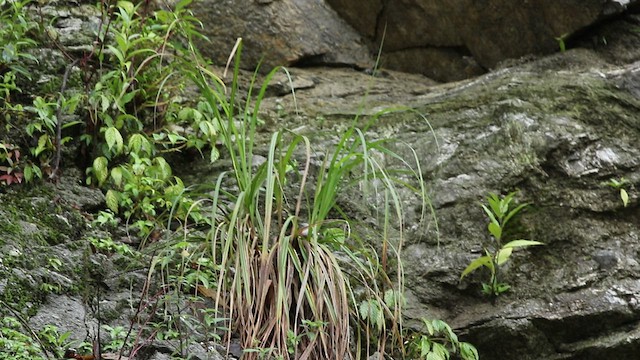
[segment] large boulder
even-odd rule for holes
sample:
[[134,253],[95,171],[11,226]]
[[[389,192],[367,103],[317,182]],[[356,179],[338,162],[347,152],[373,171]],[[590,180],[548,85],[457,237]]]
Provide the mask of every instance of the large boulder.
[[[638,215],[640,172],[640,117],[640,63],[614,65],[595,52],[577,49],[499,70],[474,79],[435,87],[417,77],[391,72],[382,73],[375,80],[363,73],[335,69],[293,70],[293,81],[307,85],[295,93],[299,114],[287,105],[294,102],[286,97],[264,102],[266,112],[297,114],[274,122],[275,127],[286,121],[298,132],[317,138],[325,134],[331,142],[336,130],[362,111],[362,100],[367,104],[362,118],[392,104],[412,105],[422,116],[409,111],[387,115],[368,130],[371,139],[397,137],[403,141],[395,153],[414,158],[404,145],[409,144],[422,163],[423,175],[428,181],[439,227],[425,226],[419,213],[410,213],[417,207],[413,196],[406,197],[406,232],[410,234],[404,253],[406,276],[408,328],[423,318],[443,318],[463,333],[462,339],[476,344],[483,359],[555,360],[560,359],[633,359],[640,351],[640,282]],[[532,203],[517,221],[517,235],[543,242],[547,245],[516,252],[502,270],[503,279],[513,287],[509,292],[495,299],[482,295],[480,283],[488,278],[481,271],[460,282],[460,275],[465,267],[482,253],[482,245],[489,241],[486,215],[479,205],[490,192],[505,194],[516,190],[518,201]],[[618,190],[605,183],[625,178],[631,203],[624,205]],[[638,49],[638,38],[631,34],[622,41]],[[606,53],[604,58],[619,64],[626,57]],[[344,208],[357,209],[345,199]],[[329,131],[318,132],[318,125]]]
[[372,66],[369,50],[359,35],[330,8],[323,1],[303,0],[297,1],[204,0],[192,3],[193,12],[204,24],[203,32],[212,42],[200,43],[202,52],[219,64],[225,64],[238,37],[243,37],[245,45],[242,54],[244,67],[252,70],[261,62],[268,68],[280,65],[293,65],[306,66],[318,64],[349,66],[366,68]]
[[379,0],[368,0],[355,2],[346,0],[326,0],[332,7],[362,34],[372,40],[374,45],[384,43],[385,64],[393,69],[421,73],[441,81],[456,80],[471,76],[494,67],[502,60],[530,54],[548,54],[559,49],[559,39],[567,41],[590,26],[624,12],[630,6],[637,5],[638,0],[571,0],[565,1],[543,0],[521,1],[499,0],[480,1],[470,0],[453,1],[441,0],[410,0],[383,2]]

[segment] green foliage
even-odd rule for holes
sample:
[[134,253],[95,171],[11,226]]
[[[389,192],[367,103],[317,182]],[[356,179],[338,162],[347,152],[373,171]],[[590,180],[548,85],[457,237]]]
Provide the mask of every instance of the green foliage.
[[[16,82],[19,78],[30,79],[29,72],[25,66],[27,61],[36,62],[35,58],[27,51],[37,44],[30,36],[30,32],[36,28],[36,24],[27,17],[26,7],[31,1],[0,0],[0,124],[10,120],[16,113],[22,110],[21,105],[14,105],[11,98],[12,94],[22,92]],[[0,185],[8,185],[20,183],[24,180],[29,181],[35,176],[41,176],[39,169],[21,158],[22,153],[19,145],[0,138]],[[4,135],[10,128],[9,124],[0,133]]]
[[408,346],[408,355],[410,359],[433,360],[447,360],[451,358],[451,354],[458,354],[460,359],[467,360],[478,360],[479,356],[475,347],[468,343],[459,341],[458,337],[447,323],[441,320],[431,320],[423,319],[423,329],[410,335],[411,339]]
[[54,354],[58,358],[60,358],[62,349],[66,349],[70,347],[69,337],[71,336],[71,332],[65,332],[60,334],[57,327],[53,325],[46,325],[42,330],[38,332],[38,336],[43,346],[50,352]]
[[121,326],[112,327],[108,325],[102,325],[102,328],[108,333],[109,341],[102,346],[102,350],[106,352],[112,352],[119,353],[124,347],[131,348],[131,342],[126,342],[130,339],[130,335],[127,329]]
[[612,177],[608,182],[604,182],[603,185],[608,186],[619,191],[619,196],[624,206],[627,207],[629,203],[629,195],[627,189],[626,189],[629,183],[625,178],[616,179]]
[[137,254],[129,245],[115,242],[110,237],[102,238],[90,237],[89,240],[90,242],[98,251],[103,252],[108,254],[117,253],[124,256],[132,257],[136,257]]
[[218,154],[214,146],[217,136],[217,129],[208,103],[200,102],[193,107],[179,103],[185,81],[194,65],[202,62],[190,39],[201,36],[197,30],[201,25],[185,7],[190,1],[179,2],[173,10],[155,10],[150,17],[138,14],[142,3],[136,5],[127,1],[120,1],[114,9],[115,18],[102,20],[111,21],[113,43],[108,44],[100,54],[100,60],[110,64],[94,86],[88,97],[91,123],[87,128],[95,130],[82,136],[86,143],[95,149],[91,167],[87,169],[88,183],[94,183],[105,190],[107,203],[110,210],[125,217],[144,236],[169,219],[170,212],[174,219],[185,217],[189,209],[192,220],[199,221],[198,212],[192,208],[193,201],[184,195],[185,187],[180,178],[172,175],[171,167],[162,154],[166,152],[192,148],[201,152],[209,147],[211,161],[217,160]]
[[44,360],[41,349],[33,339],[20,331],[21,325],[19,321],[12,317],[4,317],[0,326],[0,347],[2,354],[16,360]]
[[30,80],[29,72],[25,66],[25,60],[36,62],[35,58],[27,52],[28,49],[36,46],[36,42],[29,36],[30,31],[36,28],[36,24],[27,17],[26,12],[26,6],[32,1],[28,0],[23,1],[13,0],[0,0],[0,113],[11,107],[10,96],[12,92],[21,92],[16,83],[16,78],[20,76]]
[[[367,141],[363,131],[353,126],[343,133],[335,147],[327,151],[322,162],[311,172],[312,144],[308,138],[284,131],[272,134],[265,162],[256,168],[253,161],[258,125],[258,111],[270,79],[279,69],[271,71],[260,88],[255,87],[253,78],[244,106],[238,104],[239,55],[241,46],[238,42],[233,78],[229,88],[225,88],[218,78],[201,67],[194,80],[214,112],[220,139],[232,163],[233,171],[221,174],[209,195],[209,224],[214,225],[204,238],[214,282],[209,289],[216,305],[213,309],[220,317],[233,320],[228,322],[229,333],[239,333],[241,346],[247,350],[245,358],[335,358],[348,352],[351,344],[351,325],[355,330],[358,347],[368,347],[400,349],[404,346],[400,332],[402,302],[396,294],[402,294],[402,275],[395,284],[389,279],[386,259],[389,254],[397,256],[398,265],[402,240],[393,243],[387,236],[392,226],[402,227],[403,212],[397,188],[408,187],[426,204],[426,191],[406,185],[412,182],[421,183],[419,165],[414,170],[406,160],[402,170],[384,166],[375,155],[401,159],[386,147],[384,141]],[[375,250],[360,242],[351,232],[352,221],[339,208],[338,195],[372,188],[371,182],[381,183],[378,189],[389,201],[373,215],[379,215],[385,236],[380,239],[384,254],[381,262]],[[358,301],[353,287],[363,287],[365,302]],[[285,188],[298,193],[292,202]],[[364,333],[375,334],[375,339],[360,335]],[[401,173],[411,179],[395,177]],[[402,268],[391,270],[401,275]],[[335,252],[341,253],[342,261],[336,257]]]
[[80,124],[80,121],[74,121],[63,124],[59,124],[59,116],[69,114],[73,114],[76,110],[81,100],[81,96],[77,94],[67,99],[63,96],[56,102],[48,101],[39,96],[34,99],[33,106],[29,106],[24,109],[36,115],[34,120],[25,127],[26,133],[29,137],[35,140],[36,146],[29,147],[31,158],[29,165],[24,168],[25,178],[28,182],[36,179],[42,178],[43,174],[50,175],[53,170],[51,163],[57,153],[57,149],[73,139],[68,136],[57,139],[58,125],[63,130]]
[[487,199],[489,206],[483,204],[482,207],[489,218],[488,231],[493,240],[493,244],[489,247],[484,247],[485,255],[478,258],[471,262],[462,272],[461,279],[472,272],[482,267],[486,267],[490,272],[490,279],[489,283],[483,283],[483,293],[493,296],[497,296],[509,290],[510,286],[507,284],[499,281],[500,267],[508,261],[514,249],[527,247],[537,245],[543,245],[543,243],[536,241],[522,239],[510,241],[503,245],[503,237],[509,221],[524,208],[529,205],[525,203],[512,208],[512,202],[516,193],[514,192],[502,198],[495,194],[491,194]]

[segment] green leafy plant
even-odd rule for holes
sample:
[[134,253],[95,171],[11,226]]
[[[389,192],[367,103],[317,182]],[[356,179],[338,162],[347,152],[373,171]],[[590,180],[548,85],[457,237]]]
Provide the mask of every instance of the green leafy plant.
[[459,341],[458,337],[447,323],[441,320],[431,320],[423,319],[423,329],[410,335],[410,340],[408,346],[408,356],[412,359],[439,360],[446,360],[450,359],[452,354],[456,354],[463,360],[478,360],[479,356],[475,347],[469,343]]
[[35,342],[33,338],[21,332],[21,324],[16,318],[10,317],[4,317],[0,326],[0,348],[5,356],[18,360],[43,360],[41,347]]
[[[258,89],[253,78],[244,105],[239,105],[238,87],[240,42],[238,42],[232,83],[226,88],[219,79],[201,66],[193,79],[218,119],[219,136],[233,169],[220,175],[209,195],[209,223],[214,225],[204,238],[215,281],[211,289],[215,304],[214,311],[222,318],[229,319],[226,340],[238,334],[247,359],[267,357],[312,359],[341,357],[350,351],[352,324],[357,335],[357,346],[367,348],[370,341],[382,352],[385,348],[400,349],[404,346],[401,334],[401,301],[394,301],[388,306],[383,299],[387,289],[402,294],[402,273],[400,257],[402,242],[388,239],[392,225],[402,228],[402,207],[398,189],[403,186],[416,193],[426,210],[426,191],[420,186],[410,187],[411,180],[422,185],[418,162],[413,169],[408,160],[399,161],[405,168],[398,172],[380,162],[377,156],[402,159],[387,147],[385,141],[367,141],[364,131],[354,125],[348,128],[312,172],[312,146],[310,138],[284,131],[272,134],[265,162],[259,166],[254,165],[254,149],[259,122],[258,111],[270,79],[279,69],[272,70]],[[371,182],[380,183],[378,190],[388,200],[378,211],[384,234],[380,240],[382,257],[350,232],[352,222],[340,209],[338,195],[372,188]],[[391,282],[388,272],[388,255],[395,255],[397,282]],[[356,284],[372,300],[367,307],[356,300]],[[361,340],[367,324],[374,324],[377,338]],[[384,320],[381,327],[373,304],[383,304],[378,310]],[[291,200],[286,189],[293,189],[294,194]],[[397,178],[397,173],[411,178]]]
[[107,331],[109,337],[109,341],[102,346],[102,350],[119,353],[124,347],[130,348],[132,344],[126,340],[130,339],[128,330],[122,326],[116,326],[112,327],[108,325],[102,325],[102,328]]
[[100,60],[108,71],[101,73],[88,97],[89,111],[91,120],[87,125],[87,132],[83,137],[85,143],[93,148],[92,166],[87,169],[88,183],[97,185],[105,191],[108,209],[122,216],[144,236],[165,223],[172,213],[174,219],[181,218],[190,209],[191,220],[198,221],[198,212],[192,207],[193,202],[184,194],[186,190],[179,176],[174,176],[164,154],[185,149],[195,149],[201,153],[208,148],[210,160],[215,161],[218,157],[218,151],[214,145],[217,138],[217,129],[208,103],[200,101],[192,106],[180,100],[184,86],[194,63],[201,63],[200,57],[192,44],[192,37],[201,37],[198,29],[201,25],[186,7],[191,0],[177,2],[173,10],[157,9],[147,15],[142,14],[143,3],[136,5],[127,1],[120,1],[115,5],[109,5],[103,21],[110,30],[109,36],[101,34],[104,39],[112,37],[114,41],[98,51]]
[[[62,137],[61,132],[67,128],[81,124],[81,121],[71,121],[63,124],[59,118],[66,114],[73,114],[76,110],[81,100],[81,95],[75,94],[67,99],[62,95],[58,101],[48,101],[39,96],[34,99],[33,106],[29,106],[24,108],[36,115],[34,120],[28,124],[25,129],[28,136],[38,145],[30,147],[31,162],[30,166],[25,167],[24,171],[26,180],[30,181],[38,178],[42,178],[43,174],[48,175],[52,175],[58,165],[52,163],[59,161],[54,159],[60,154],[60,148],[68,142],[72,140],[71,136]],[[60,137],[58,140],[59,130],[60,132]]]
[[566,50],[566,41],[570,34],[568,33],[566,33],[554,38],[557,41],[559,48],[561,52],[565,52]]
[[51,353],[56,354],[57,357],[61,357],[62,349],[66,349],[70,347],[71,343],[69,339],[72,333],[68,331],[63,333],[60,333],[57,327],[53,325],[46,325],[43,329],[38,332],[38,336],[43,345],[48,349]]
[[93,247],[100,252],[104,252],[108,254],[117,253],[124,256],[135,257],[138,255],[128,244],[117,243],[109,237],[103,238],[90,237],[89,240]]
[[626,189],[629,183],[625,178],[616,179],[612,177],[608,182],[604,182],[603,185],[611,187],[619,192],[619,196],[622,202],[624,207],[627,207],[629,203],[629,195]]
[[500,267],[505,264],[511,256],[514,249],[528,247],[536,245],[543,245],[543,243],[537,241],[521,239],[509,241],[505,244],[503,238],[510,220],[529,204],[521,204],[512,209],[512,202],[516,193],[513,192],[501,198],[495,194],[490,194],[487,199],[489,206],[482,204],[483,209],[489,218],[488,230],[493,240],[491,245],[483,248],[485,255],[478,258],[471,262],[464,270],[461,276],[461,280],[467,275],[476,270],[482,267],[486,267],[490,272],[490,282],[482,284],[483,292],[488,295],[497,296],[510,289],[510,285],[500,281]]
[[34,56],[27,52],[28,49],[34,47],[37,43],[29,36],[29,32],[38,27],[34,22],[30,20],[26,13],[26,7],[32,1],[28,0],[23,1],[11,0],[0,0],[0,111],[11,109],[10,95],[14,92],[20,92],[21,90],[16,83],[17,77],[20,76],[30,80],[29,72],[25,66],[25,60],[37,62]]

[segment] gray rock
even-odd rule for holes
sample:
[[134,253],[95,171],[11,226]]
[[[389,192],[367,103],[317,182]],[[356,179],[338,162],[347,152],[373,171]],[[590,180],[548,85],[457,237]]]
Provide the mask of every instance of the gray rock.
[[266,70],[279,65],[299,65],[304,66],[328,64],[353,66],[365,68],[373,65],[368,49],[358,34],[331,9],[321,1],[306,0],[300,1],[280,1],[258,2],[250,0],[205,0],[196,2],[191,5],[194,12],[204,24],[203,33],[211,39],[211,43],[203,42],[199,43],[202,53],[221,65],[226,63],[237,38],[241,37],[245,40],[242,55],[244,67],[253,70],[261,61]]
[[[569,1],[538,0],[525,2],[515,2],[507,0],[498,0],[481,2],[469,0],[452,2],[444,0],[415,0],[388,2],[369,0],[356,2],[345,0],[328,0],[331,6],[363,35],[370,39],[375,46],[384,42],[385,64],[391,68],[421,73],[441,81],[449,81],[477,75],[482,69],[493,68],[504,59],[521,57],[530,54],[548,54],[559,50],[558,38],[563,38],[567,42],[589,27],[613,16],[621,14],[629,7],[638,3],[634,0],[628,1],[573,0]],[[616,36],[607,36],[605,41],[614,40]],[[474,60],[470,61],[463,60],[470,57]]]
[[[425,317],[446,319],[463,333],[460,339],[477,344],[483,359],[632,359],[640,348],[636,325],[640,322],[638,242],[636,211],[638,198],[635,189],[640,179],[638,114],[640,102],[635,93],[640,62],[611,68],[594,51],[572,50],[454,84],[418,89],[418,78],[394,79],[395,73],[372,80],[364,117],[383,107],[400,103],[414,106],[425,118],[413,113],[395,113],[379,119],[367,133],[372,139],[398,138],[412,147],[424,165],[423,173],[430,187],[439,225],[438,235],[409,211],[404,221],[409,234],[404,254],[406,277],[408,327]],[[480,271],[460,282],[460,273],[474,259],[482,254],[481,246],[489,241],[486,216],[479,205],[489,192],[505,193],[518,189],[518,201],[533,203],[519,218],[519,236],[542,241],[547,245],[516,252],[503,269],[504,280],[512,285],[512,290],[494,301],[480,294],[480,283],[487,278]],[[323,132],[306,131],[316,142],[331,144],[334,134],[358,112],[359,86],[370,81],[370,76],[344,70],[293,70],[294,76],[315,77],[315,86],[295,92],[300,114],[287,118],[291,127],[315,125],[313,119],[322,119]],[[629,179],[630,206],[624,207],[616,190],[601,184],[613,177]],[[408,159],[413,155],[401,146],[393,150]],[[289,94],[278,98],[279,108],[291,102]],[[403,194],[407,210],[416,205],[410,196]],[[265,111],[276,115],[275,105],[265,103]],[[345,202],[350,211],[365,211]]]

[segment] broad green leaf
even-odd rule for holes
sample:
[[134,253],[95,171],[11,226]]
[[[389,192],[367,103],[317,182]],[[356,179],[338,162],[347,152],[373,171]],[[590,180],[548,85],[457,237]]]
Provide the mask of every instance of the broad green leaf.
[[496,289],[495,289],[497,294],[495,295],[498,295],[507,291],[511,288],[511,286],[507,284],[503,283],[499,283],[501,284],[498,284]]
[[488,229],[489,231],[493,236],[496,240],[500,241],[502,232],[502,227],[499,225],[493,222],[490,222],[488,225]]
[[181,121],[185,121],[192,120],[193,114],[194,109],[193,108],[185,107],[186,108],[182,108],[178,113],[178,119]]
[[629,196],[626,190],[622,188],[620,190],[620,196],[622,200],[624,207],[628,207],[627,206],[629,202]]
[[130,152],[139,153],[142,147],[142,142],[147,139],[144,139],[143,135],[139,134],[132,134],[129,138],[128,143],[128,147]]
[[508,260],[511,255],[513,251],[513,247],[503,247],[498,253],[496,258],[496,262],[499,266],[503,264]]
[[117,192],[111,189],[109,189],[105,195],[106,204],[108,208],[117,214],[118,212],[118,208],[119,198]]
[[122,136],[118,130],[114,127],[109,127],[105,132],[105,139],[109,150],[114,150],[115,147],[115,153],[118,154],[122,152],[123,148],[123,140]]
[[122,183],[123,172],[121,167],[116,167],[111,170],[111,177],[114,183],[117,187],[120,187]]
[[104,157],[97,157],[93,162],[93,170],[94,174],[100,185],[102,185],[107,178],[108,174],[107,167],[108,162],[106,158]]
[[119,101],[118,102],[119,107],[124,108],[124,105],[128,104],[139,91],[140,90],[132,90],[134,91],[130,91],[126,92],[121,96]]
[[431,342],[427,336],[421,336],[420,345],[420,349],[421,357],[423,358],[430,352],[431,348]]
[[130,152],[137,154],[150,156],[152,152],[151,144],[147,138],[143,135],[139,133],[135,133],[137,134],[132,134],[129,138],[128,143],[128,147]]
[[214,146],[212,146],[210,156],[210,162],[212,163],[218,160],[220,156],[219,150]]
[[492,260],[490,256],[482,256],[472,261],[465,269],[462,273],[460,280],[461,279],[465,277],[465,276],[479,268],[483,266],[491,267],[490,265]]
[[423,319],[424,323],[427,328],[428,333],[432,336],[435,332],[432,322],[425,319]]
[[451,328],[446,322],[442,321],[443,325],[443,329],[444,331],[447,335],[451,343],[455,344],[458,342],[458,338],[457,336]]
[[435,332],[439,333],[445,331],[447,326],[448,326],[444,321],[437,319],[436,319],[432,321],[432,322],[434,329]]
[[27,166],[23,169],[24,175],[24,179],[25,177],[26,182],[31,182],[33,178],[33,171],[31,166]]
[[168,133],[167,136],[171,144],[175,144],[179,141],[185,141],[186,139],[186,138],[176,133]]
[[444,345],[437,342],[432,343],[432,352],[430,352],[439,356],[435,359],[449,359],[449,353],[445,346]]
[[102,95],[100,96],[101,102],[101,111],[102,113],[106,113],[110,106],[110,102],[108,97],[106,95]]
[[198,124],[200,131],[209,139],[215,139],[217,132],[215,126],[212,122],[208,121],[200,121]]
[[511,241],[503,246],[503,248],[508,248],[525,247],[539,245],[544,245],[544,243],[536,241],[530,240],[525,240],[521,239],[519,240],[515,240]]
[[175,6],[175,10],[176,12],[181,10],[185,8],[187,6],[193,1],[191,0],[180,0]]
[[118,1],[117,6],[125,11],[126,11],[127,14],[133,14],[135,8],[132,2],[126,1]]
[[460,350],[460,354],[463,360],[479,360],[479,355],[477,350],[474,346],[469,343],[464,342],[460,342],[459,345]]
[[155,14],[154,14],[157,20],[162,23],[166,23],[170,22],[171,18],[171,17],[168,11],[164,10],[158,10],[160,11],[155,11]]
[[159,178],[164,180],[170,177],[172,172],[170,166],[167,162],[163,157],[155,157],[153,161],[160,172],[160,176]]

